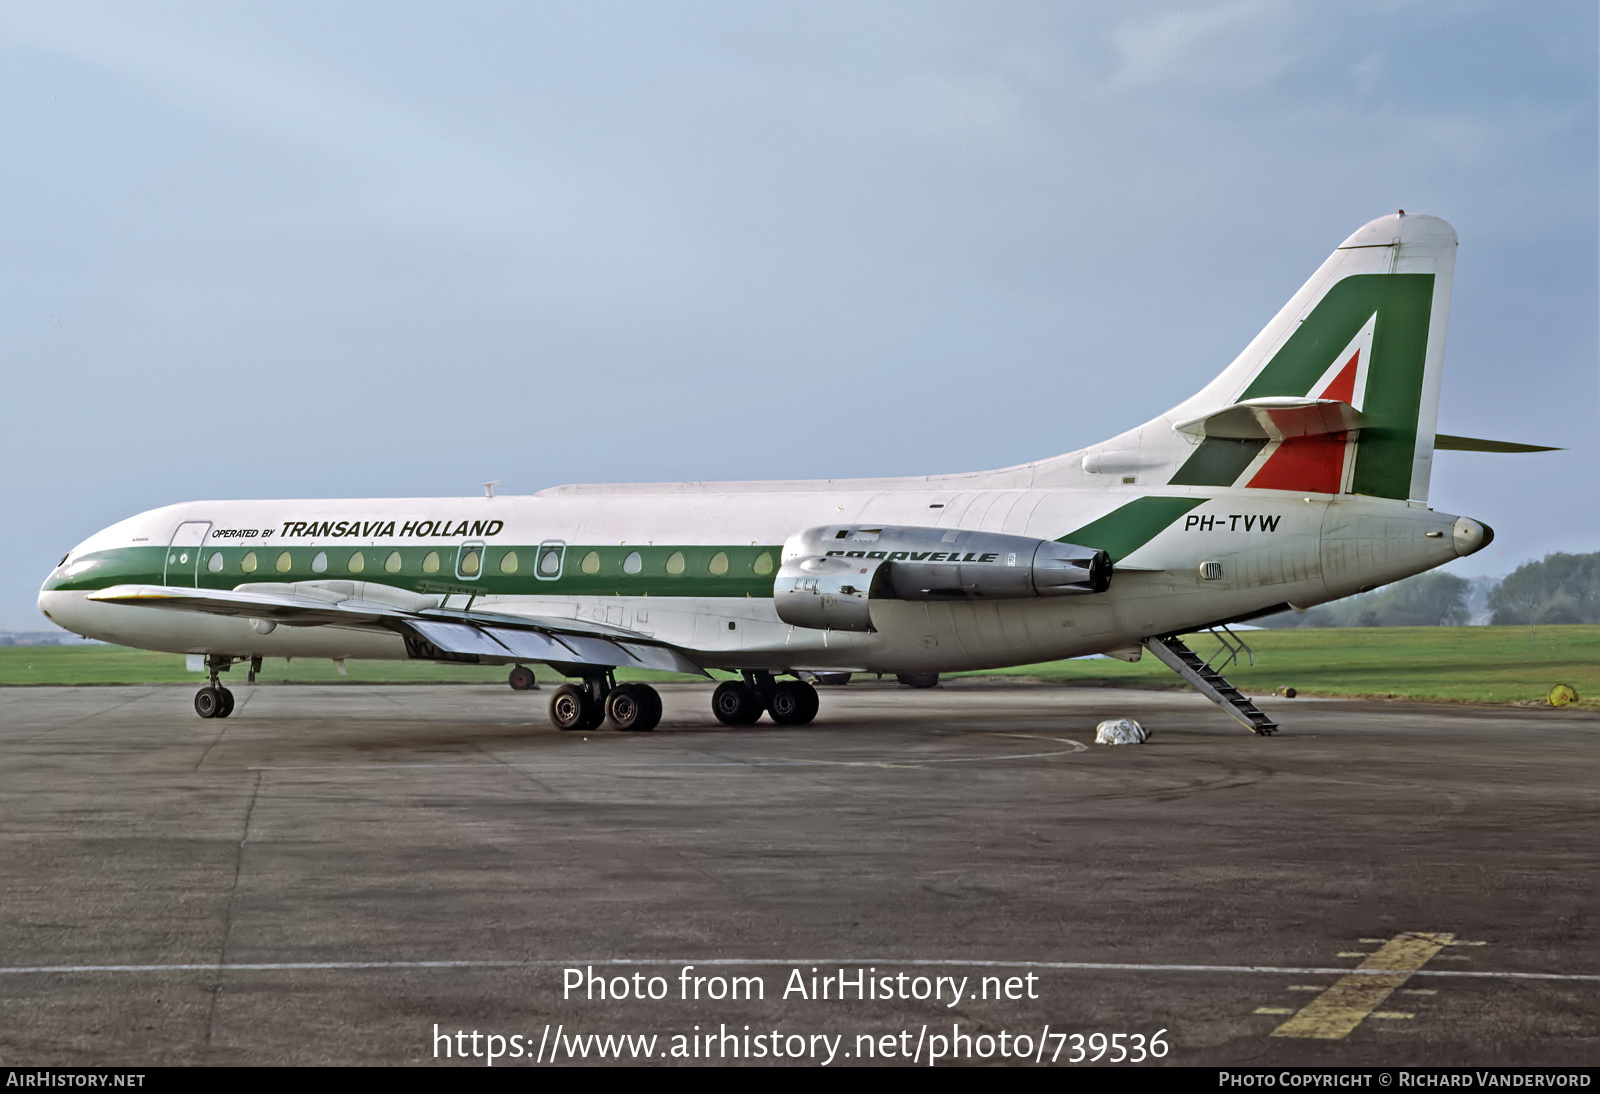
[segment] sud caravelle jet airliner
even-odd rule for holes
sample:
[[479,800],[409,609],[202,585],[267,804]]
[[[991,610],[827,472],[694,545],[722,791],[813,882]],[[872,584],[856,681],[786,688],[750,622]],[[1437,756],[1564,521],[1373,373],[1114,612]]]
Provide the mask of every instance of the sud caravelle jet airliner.
[[713,713],[727,725],[809,723],[820,705],[810,680],[825,674],[878,673],[926,684],[939,673],[1043,662],[1101,652],[1134,661],[1147,649],[1253,732],[1269,735],[1277,726],[1177,637],[1366,591],[1481,550],[1493,536],[1488,526],[1427,507],[1434,449],[1531,450],[1535,447],[1435,435],[1456,236],[1443,219],[1402,213],[1373,220],[1347,239],[1232,363],[1196,395],[1153,421],[1080,451],[996,471],[891,479],[560,486],[524,497],[189,502],[148,511],[110,526],[71,550],[43,584],[38,606],[62,628],[112,643],[204,657],[210,681],[194,698],[200,717],[228,717],[234,701],[217,674],[246,661],[252,681],[264,658],[407,659],[511,666],[512,687],[533,687],[532,663],[572,680],[554,690],[549,715],[559,729],[652,729],[662,715],[659,695],[648,684],[615,682],[617,668],[739,672],[714,690]]

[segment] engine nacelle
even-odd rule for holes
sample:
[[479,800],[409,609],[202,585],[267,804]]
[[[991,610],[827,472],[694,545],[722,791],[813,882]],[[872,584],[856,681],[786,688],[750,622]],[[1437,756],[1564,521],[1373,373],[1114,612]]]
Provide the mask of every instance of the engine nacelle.
[[1052,541],[994,533],[918,527],[864,527],[849,525],[814,528],[793,536],[785,543],[782,563],[775,579],[775,609],[783,621],[809,628],[871,631],[869,600],[1017,599],[1104,592],[1113,570],[1105,551]]

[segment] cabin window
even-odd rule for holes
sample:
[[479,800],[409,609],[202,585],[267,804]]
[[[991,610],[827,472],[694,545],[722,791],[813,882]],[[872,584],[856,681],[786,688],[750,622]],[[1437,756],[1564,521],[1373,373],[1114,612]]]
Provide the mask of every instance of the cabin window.
[[384,566],[387,573],[397,573],[401,570],[402,564],[402,557],[399,551],[392,551],[386,558]]
[[680,575],[684,572],[686,563],[684,554],[680,551],[675,551],[669,557],[666,564],[666,572],[671,575]]
[[642,569],[642,557],[639,551],[632,551],[625,558],[623,564],[623,572],[631,575],[640,573]]
[[500,565],[500,571],[505,574],[513,574],[517,572],[518,566],[518,557],[515,551],[507,551],[501,556]]
[[258,561],[256,553],[250,550],[241,560],[241,570],[245,573],[251,573],[255,572],[258,566]]
[[713,575],[721,576],[727,574],[729,567],[729,560],[726,552],[718,551],[711,559],[709,563],[709,572]]
[[473,546],[465,549],[460,556],[458,563],[458,574],[463,577],[473,578],[478,576],[481,566],[481,560],[482,548]]
[[537,568],[538,574],[541,578],[554,579],[560,575],[563,557],[563,545],[557,544],[547,544],[540,547]]
[[364,556],[362,552],[356,551],[350,555],[347,561],[347,568],[350,573],[361,573],[364,569]]
[[586,574],[597,574],[600,568],[600,557],[597,552],[592,550],[586,554],[582,560],[581,565],[582,572]]
[[291,569],[292,563],[291,552],[285,551],[280,553],[276,561],[275,567],[278,572],[287,572]]
[[214,573],[218,573],[222,571],[224,563],[223,555],[219,550],[211,554],[207,562],[207,567],[210,572]]
[[754,563],[753,568],[755,574],[760,575],[771,574],[773,567],[773,561],[769,552],[762,552],[757,558]]
[[311,564],[311,568],[313,572],[318,573],[326,572],[328,565],[327,552],[319,551],[314,557]]
[[440,557],[437,551],[431,551],[424,557],[422,568],[425,573],[435,573],[439,570],[440,564]]

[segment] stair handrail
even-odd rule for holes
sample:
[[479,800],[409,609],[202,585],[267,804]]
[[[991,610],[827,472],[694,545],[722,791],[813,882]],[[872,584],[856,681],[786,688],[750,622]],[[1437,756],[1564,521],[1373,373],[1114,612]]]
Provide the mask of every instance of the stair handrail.
[[[1206,670],[1218,672],[1236,663],[1241,652],[1245,655],[1249,666],[1254,667],[1254,654],[1252,648],[1226,624],[1206,628],[1206,632],[1219,642],[1219,648],[1204,663]],[[1212,662],[1225,652],[1229,655],[1219,665],[1213,666]]]

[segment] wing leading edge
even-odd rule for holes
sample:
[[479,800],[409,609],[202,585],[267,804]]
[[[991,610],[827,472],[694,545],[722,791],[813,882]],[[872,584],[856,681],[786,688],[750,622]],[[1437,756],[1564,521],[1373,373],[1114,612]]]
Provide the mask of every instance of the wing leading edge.
[[123,585],[88,594],[88,599],[99,602],[256,619],[289,626],[330,626],[397,633],[404,639],[410,656],[416,659],[526,661],[547,664],[559,671],[580,667],[647,668],[706,676],[706,672],[679,649],[622,628],[570,619],[554,619],[448,609],[436,605],[440,599],[364,583],[331,582],[326,585],[296,584],[288,592],[245,586],[230,591],[147,585]]

